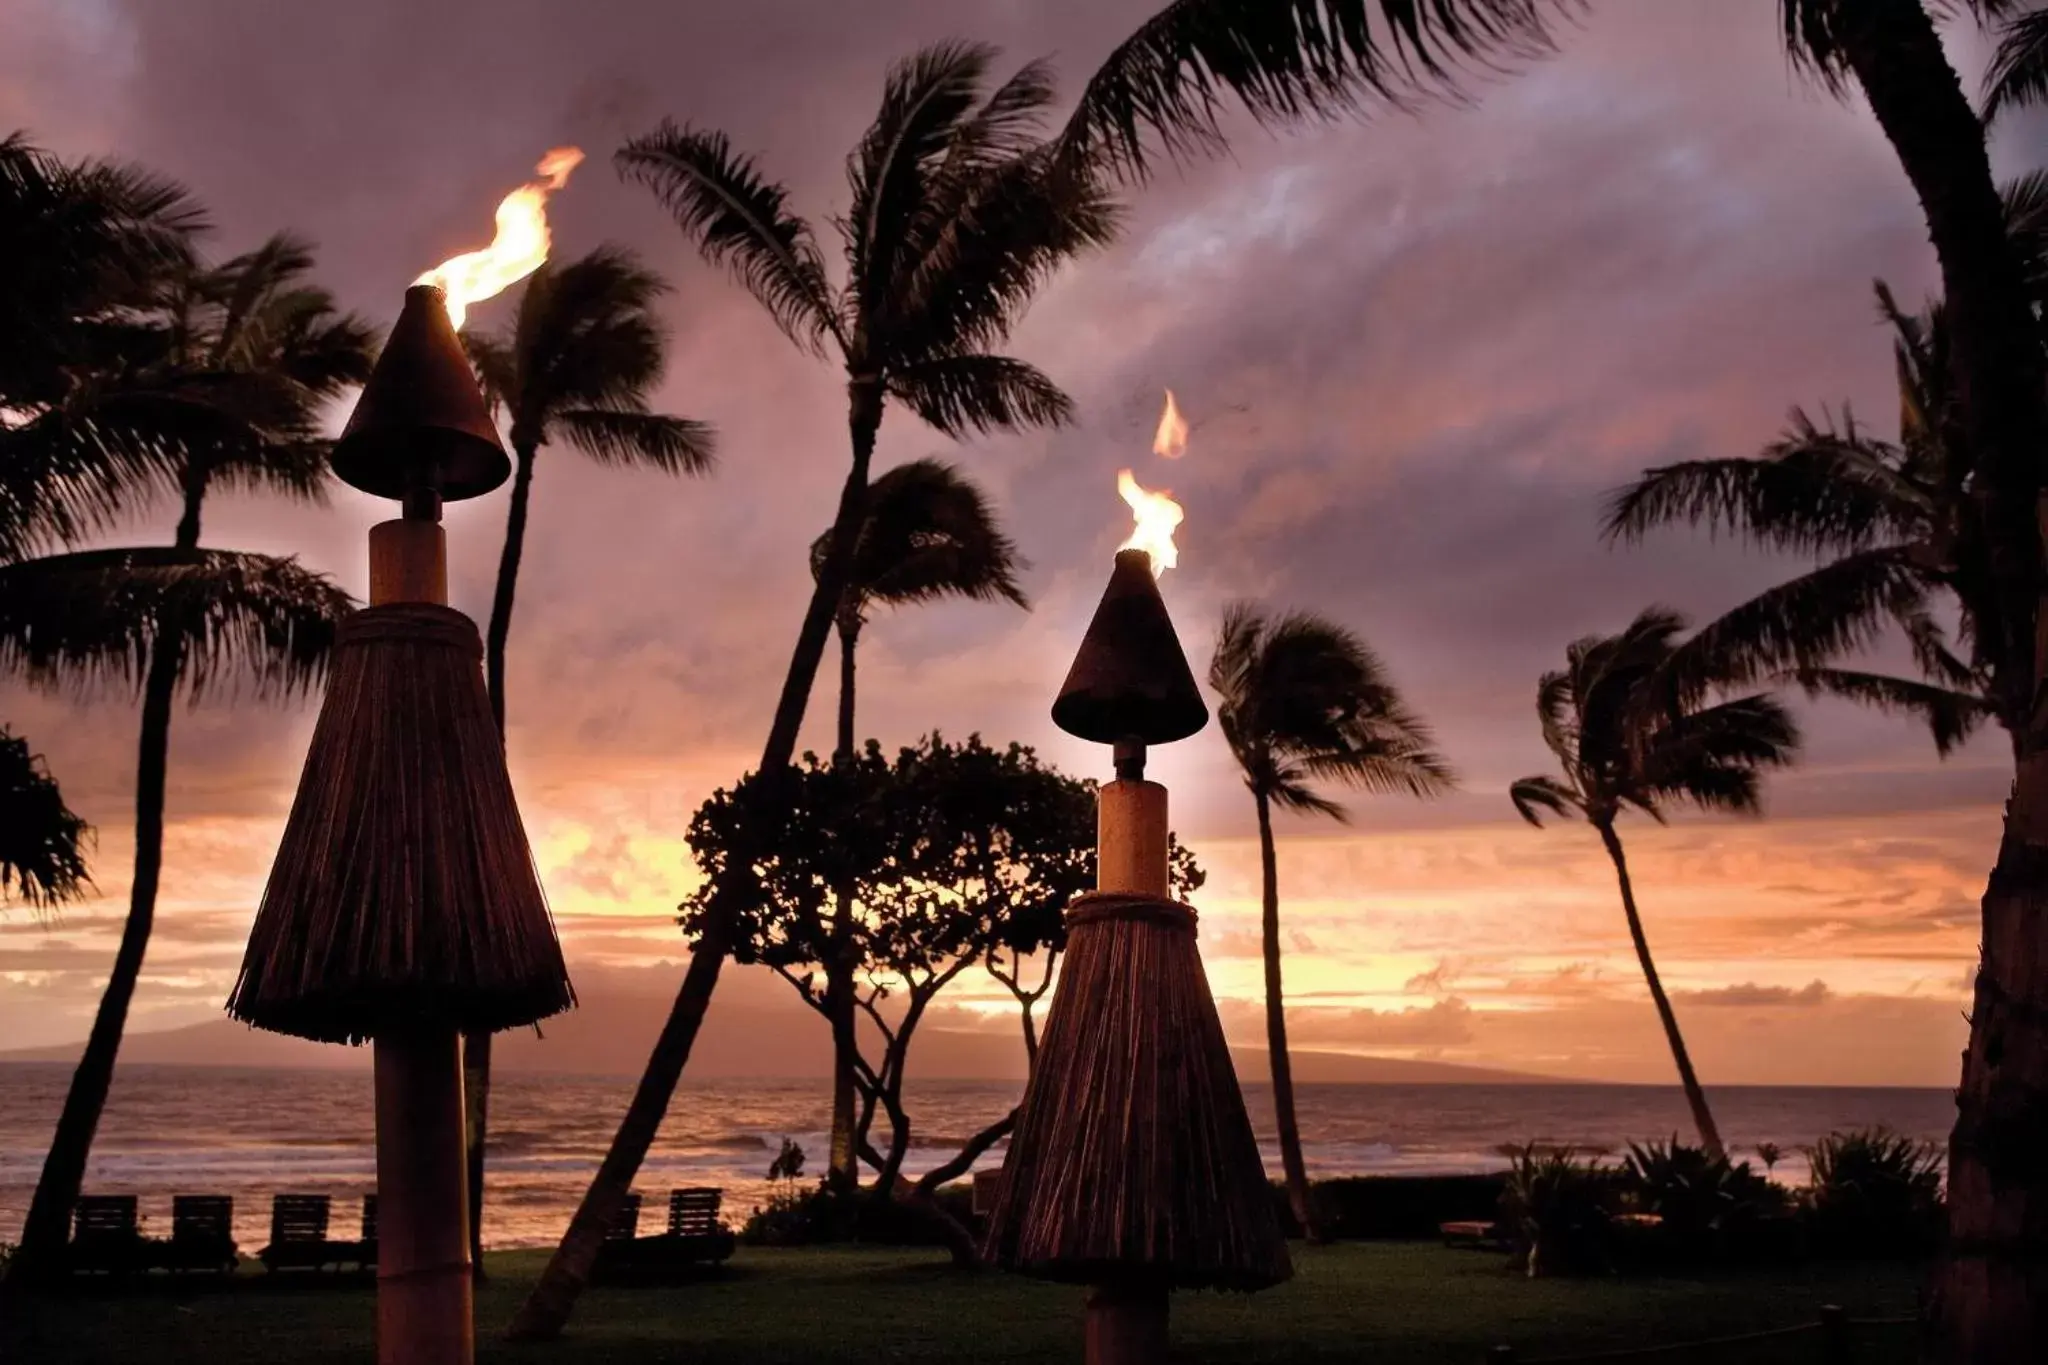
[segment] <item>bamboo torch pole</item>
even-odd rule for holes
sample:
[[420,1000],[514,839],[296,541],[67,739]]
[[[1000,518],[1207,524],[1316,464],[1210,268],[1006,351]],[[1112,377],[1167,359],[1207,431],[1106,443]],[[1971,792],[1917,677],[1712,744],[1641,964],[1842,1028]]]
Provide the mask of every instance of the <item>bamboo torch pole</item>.
[[[1103,786],[1098,793],[1098,891],[1169,897],[1169,846],[1168,792],[1164,786],[1144,779],[1145,745],[1125,740],[1114,747],[1117,780]],[[1169,1296],[1164,1284],[1129,1281],[1094,1285],[1087,1302],[1084,1333],[1086,1365],[1165,1365],[1168,1353]]]
[[[379,1214],[377,1340],[379,1365],[470,1365],[474,1358],[472,1272],[469,1254],[464,1092],[458,1034],[452,1025],[421,1025],[402,1033],[380,1034],[373,1041]],[[415,493],[406,497],[404,518],[374,525],[369,533],[372,606],[403,602],[447,603],[446,550],[438,495]]]

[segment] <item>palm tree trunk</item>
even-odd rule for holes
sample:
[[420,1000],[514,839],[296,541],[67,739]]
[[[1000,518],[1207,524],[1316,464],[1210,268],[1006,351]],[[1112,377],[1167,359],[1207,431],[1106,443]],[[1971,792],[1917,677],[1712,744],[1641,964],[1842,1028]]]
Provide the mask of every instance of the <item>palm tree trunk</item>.
[[83,1056],[75,1070],[32,1201],[18,1254],[10,1269],[10,1278],[43,1278],[61,1269],[72,1210],[80,1194],[93,1140],[108,1095],[127,1016],[137,986],[151,932],[162,863],[167,757],[172,707],[182,660],[182,649],[174,643],[153,654],[145,682],[138,751],[134,867],[129,910],[116,956]]
[[2040,1137],[2048,1128],[2048,954],[2040,946],[2048,925],[2048,709],[2038,702],[2039,681],[2048,674],[2040,596],[2043,533],[2037,518],[2039,452],[2048,448],[2048,388],[2037,328],[2007,235],[1982,129],[1921,0],[1867,0],[1843,8],[1843,50],[1921,203],[1940,264],[1961,426],[1978,463],[1976,491],[1984,510],[1999,617],[1979,627],[1991,636],[2001,714],[2008,718],[2016,753],[2016,777],[1997,863],[1982,903],[1981,953],[1948,1166],[1949,1237],[1932,1301],[1938,1357],[1959,1365],[2014,1365],[2048,1356],[2048,1164]]
[[[629,1108],[563,1239],[508,1332],[514,1340],[551,1339],[560,1335],[588,1278],[598,1250],[653,1141],[681,1077],[731,945],[731,926],[714,918],[699,937],[675,1003],[662,1028]],[[865,508],[868,475],[882,414],[883,393],[877,380],[850,383],[851,464],[836,512],[831,547],[817,573],[813,595],[802,624],[760,764],[763,774],[785,773],[794,753],[808,700],[852,566],[854,545]]]
[[[174,642],[152,651],[144,683],[138,742],[135,849],[129,911],[112,969],[83,1054],[72,1079],[24,1226],[22,1246],[10,1267],[9,1279],[40,1277],[61,1266],[72,1210],[80,1194],[93,1140],[109,1092],[127,1015],[136,989],[151,933],[161,874],[171,712],[184,659],[182,644]],[[184,481],[181,517],[174,534],[174,547],[189,550],[198,548],[203,504],[210,478],[205,466],[190,466]]]
[[1624,910],[1632,941],[1677,1067],[1684,1092],[1703,1146],[1709,1156],[1717,1160],[1726,1156],[1724,1145],[1693,1067],[1673,1009],[1656,970],[1635,900],[1622,846],[1610,823],[1594,822],[1617,873]]
[[[485,643],[488,694],[501,742],[505,734],[505,656],[527,521],[536,450],[531,441],[515,442],[516,465],[505,535]],[[463,1057],[470,1255],[475,1281],[486,1279],[481,1233],[484,1216],[484,1184],[491,1067],[492,1035],[487,1029],[464,1033]]]
[[[855,1145],[855,1089],[856,1011],[851,953],[852,933],[852,898],[850,889],[841,886],[835,893],[835,910],[826,965],[826,1012],[833,1043],[830,1150],[828,1164],[828,1185],[835,1190],[850,1191],[858,1185]],[[839,614],[840,675],[835,756],[840,763],[851,763],[855,748],[856,653],[859,629],[859,618],[842,610]]]
[[1276,1120],[1287,1192],[1293,1215],[1307,1237],[1319,1241],[1319,1232],[1313,1214],[1299,1131],[1286,1029],[1282,983],[1276,849],[1272,829],[1269,797],[1261,790],[1255,793],[1262,864],[1262,948],[1264,964],[1268,1050]]

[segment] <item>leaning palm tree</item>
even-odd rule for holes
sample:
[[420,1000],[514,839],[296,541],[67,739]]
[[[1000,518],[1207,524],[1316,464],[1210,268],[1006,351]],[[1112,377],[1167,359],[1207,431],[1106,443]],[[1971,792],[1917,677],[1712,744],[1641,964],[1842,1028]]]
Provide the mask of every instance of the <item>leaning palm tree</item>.
[[[1016,576],[1024,564],[981,490],[952,465],[929,457],[888,470],[869,486],[850,577],[834,621],[841,651],[835,758],[847,762],[855,753],[856,649],[872,609],[930,602],[952,597],[978,601],[1006,601],[1029,608]],[[835,1046],[829,1179],[837,1188],[850,1188],[855,1179],[855,1010],[853,968],[843,951],[852,929],[850,895],[837,896],[832,957],[826,964],[826,1010]],[[830,529],[812,543],[812,564],[818,572],[831,551]]]
[[1308,1236],[1317,1236],[1297,1120],[1282,989],[1277,863],[1272,820],[1274,809],[1346,820],[1345,807],[1316,789],[1318,783],[1334,783],[1375,793],[1430,797],[1449,791],[1454,782],[1450,767],[1436,751],[1427,726],[1406,706],[1375,653],[1352,632],[1309,613],[1269,616],[1254,605],[1239,602],[1226,611],[1209,669],[1209,686],[1220,696],[1219,725],[1255,802],[1262,862],[1262,930],[1268,1046],[1278,1132],[1288,1196],[1295,1217]]
[[1650,951],[1615,821],[1630,807],[1662,823],[1672,803],[1745,814],[1759,810],[1761,772],[1792,762],[1799,736],[1789,713],[1768,693],[1711,701],[1720,679],[1747,671],[1737,651],[1727,651],[1712,627],[1681,643],[1685,619],[1661,608],[1646,609],[1620,635],[1584,637],[1568,645],[1566,669],[1544,674],[1537,687],[1537,708],[1544,741],[1559,761],[1560,774],[1526,777],[1510,785],[1510,797],[1521,816],[1540,827],[1542,813],[1578,815],[1594,827],[1614,866],[1630,936],[1672,1054],[1702,1145],[1716,1159],[1726,1152]]
[[90,882],[82,850],[92,831],[83,819],[68,808],[42,757],[31,750],[26,740],[0,727],[0,900],[16,899],[38,912],[47,912],[81,895]]
[[[663,376],[668,338],[654,307],[669,286],[623,248],[605,246],[565,265],[545,264],[528,279],[509,329],[497,335],[466,333],[464,340],[492,408],[509,426],[515,466],[506,529],[485,642],[488,693],[501,738],[505,727],[505,660],[538,452],[545,446],[565,443],[601,465],[651,469],[673,476],[706,474],[714,464],[714,433],[706,423],[651,411],[648,398]],[[468,1122],[471,1254],[477,1275],[484,1274],[481,1240],[491,1035],[482,1031],[464,1036],[464,1067]]]
[[336,627],[350,606],[342,590],[289,559],[213,550],[164,547],[73,552],[0,567],[0,667],[56,689],[136,692],[143,703],[137,779],[136,850],[129,914],[84,1053],[73,1076],[9,1274],[32,1278],[61,1264],[61,1254],[148,943],[161,871],[168,739],[173,706],[180,692],[195,699],[225,691],[242,698],[298,696],[319,680]]
[[98,550],[27,560],[0,571],[0,656],[44,681],[115,681],[135,687],[141,702],[134,872],[121,944],[83,1056],[72,1081],[24,1229],[21,1274],[40,1273],[63,1244],[150,936],[162,865],[168,746],[173,705],[180,690],[198,696],[223,683],[222,674],[254,674],[254,690],[293,695],[317,678],[348,597],[292,560],[201,549],[201,519],[207,493],[222,487],[273,491],[315,502],[323,495],[326,444],[319,434],[320,408],[347,385],[367,377],[371,356],[368,329],[307,282],[311,250],[281,236],[216,268],[183,270],[169,282],[160,305],[171,343],[163,358],[121,378],[123,423],[165,453],[180,494],[180,516],[170,549]]
[[[810,225],[789,211],[787,190],[767,179],[722,133],[667,124],[627,144],[615,157],[620,173],[651,190],[706,261],[727,267],[792,341],[811,354],[836,356],[845,374],[851,459],[812,594],[784,681],[758,770],[773,774],[788,768],[817,671],[851,576],[876,436],[891,403],[949,436],[1058,424],[1070,416],[1069,398],[1039,369],[998,352],[1036,291],[1065,261],[1112,238],[1114,206],[1093,178],[1067,166],[1036,138],[1054,92],[1048,68],[1034,62],[990,90],[991,48],[948,44],[926,49],[890,70],[879,114],[848,160],[852,203],[833,225],[844,251],[845,277],[835,285]],[[700,935],[677,998],[613,1144],[539,1284],[513,1324],[515,1338],[558,1334],[673,1095],[729,948],[730,933],[715,923]]]

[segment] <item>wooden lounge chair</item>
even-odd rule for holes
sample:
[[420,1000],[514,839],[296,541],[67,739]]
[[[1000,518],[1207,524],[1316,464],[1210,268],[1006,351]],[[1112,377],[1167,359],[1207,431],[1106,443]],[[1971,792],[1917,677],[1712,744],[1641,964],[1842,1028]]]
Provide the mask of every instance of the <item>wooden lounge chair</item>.
[[139,1232],[136,1196],[115,1196],[80,1196],[74,1210],[73,1234],[67,1249],[69,1267],[73,1273],[123,1276],[149,1269],[149,1247]]
[[601,1280],[612,1277],[630,1265],[643,1203],[643,1196],[637,1192],[629,1192],[617,1211],[599,1248],[593,1267],[593,1278]]
[[673,1190],[670,1202],[668,1237],[676,1240],[675,1254],[680,1258],[708,1262],[721,1262],[730,1258],[737,1240],[721,1221],[722,1189],[698,1187]]
[[327,1237],[331,1205],[330,1197],[325,1195],[279,1194],[273,1198],[270,1241],[257,1255],[268,1271],[274,1273],[289,1271],[321,1271],[333,1264],[332,1246]]
[[[607,1278],[613,1281],[661,1282],[684,1278],[702,1268],[722,1263],[732,1255],[737,1239],[719,1220],[723,1192],[715,1188],[686,1188],[671,1193],[667,1232],[649,1237],[617,1236],[622,1230],[616,1225],[607,1240]],[[637,1223],[637,1205],[633,1215]]]
[[1439,1232],[1446,1247],[1462,1249],[1498,1251],[1508,1249],[1504,1231],[1498,1223],[1484,1220],[1448,1221],[1439,1225]]
[[171,1273],[194,1273],[231,1274],[238,1264],[238,1250],[232,1232],[233,1198],[216,1195],[177,1195],[173,1197],[173,1223],[170,1241],[156,1246],[156,1261]]

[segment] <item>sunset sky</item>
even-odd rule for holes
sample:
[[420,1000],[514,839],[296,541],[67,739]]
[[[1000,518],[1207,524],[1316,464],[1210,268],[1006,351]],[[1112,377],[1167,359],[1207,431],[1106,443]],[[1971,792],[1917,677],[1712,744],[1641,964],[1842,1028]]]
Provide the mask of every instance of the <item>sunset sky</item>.
[[[1073,429],[954,445],[897,412],[884,425],[877,467],[937,453],[988,487],[1027,557],[1033,607],[945,606],[881,617],[862,637],[862,731],[895,745],[931,728],[1025,741],[1072,773],[1107,775],[1107,753],[1057,733],[1046,712],[1129,521],[1114,484],[1123,464],[1186,505],[1179,565],[1162,587],[1199,672],[1224,602],[1242,597],[1327,613],[1370,639],[1461,773],[1462,794],[1432,804],[1361,798],[1351,824],[1284,822],[1280,861],[1293,1024],[1298,1045],[1658,1083],[1671,1077],[1599,843],[1585,827],[1527,828],[1505,800],[1508,780],[1549,767],[1531,707],[1536,678],[1577,634],[1615,629],[1652,601],[1712,614],[1791,567],[1684,532],[1613,550],[1596,536],[1601,496],[1649,464],[1757,451],[1793,405],[1850,404],[1891,433],[1891,363],[1869,290],[1880,275],[1913,300],[1935,283],[1918,206],[1872,119],[1806,86],[1779,51],[1775,0],[1607,0],[1536,69],[1476,86],[1477,105],[1274,137],[1245,126],[1232,159],[1167,174],[1134,197],[1123,244],[1066,270],[1031,313],[1013,347],[1069,389],[1081,418]],[[287,228],[319,241],[322,277],[349,307],[388,322],[414,275],[488,234],[491,208],[549,146],[580,144],[591,157],[552,205],[558,258],[622,241],[672,279],[673,356],[660,407],[719,424],[721,468],[701,482],[600,470],[567,449],[542,453],[509,663],[510,763],[573,970],[672,986],[684,948],[670,918],[692,875],[681,832],[693,807],[757,755],[809,584],[806,547],[829,519],[846,454],[842,376],[791,348],[742,290],[700,263],[650,197],[612,174],[610,151],[666,116],[727,130],[820,225],[846,202],[842,160],[871,117],[887,64],[922,43],[959,36],[999,43],[1009,66],[1052,53],[1069,90],[1153,7],[1147,0],[764,0],[721,6],[610,0],[281,5],[260,0],[0,0],[0,123],[63,155],[116,154],[180,178],[213,210],[220,255]],[[1802,702],[1808,759],[1771,785],[1767,819],[1626,825],[1640,901],[1704,1080],[1951,1085],[2008,760],[1995,733],[1945,763],[1905,723]],[[312,711],[219,704],[176,718],[164,897],[131,1031],[218,1015],[302,761]],[[86,707],[7,690],[2,715],[46,754],[75,807],[98,826],[97,899],[48,923],[0,912],[0,1050],[83,1037],[126,903],[135,710],[123,697]],[[1200,905],[1205,959],[1234,1037],[1258,1039],[1257,853],[1249,804],[1215,729],[1154,755],[1182,832],[1212,873]],[[206,543],[297,555],[362,593],[365,528],[391,507],[340,487],[326,510],[226,497],[209,504]],[[504,492],[449,511],[454,603],[482,618],[504,526]],[[1193,427],[1188,457],[1169,466],[1146,453],[1164,387],[1174,388]],[[945,1019],[969,1027],[998,996],[968,976]],[[2003,172],[2020,171],[2043,125],[2016,122],[1999,144]],[[162,507],[116,539],[168,542],[175,511]],[[814,698],[807,743],[829,747],[830,673]],[[503,300],[472,309],[472,325],[501,325]]]

